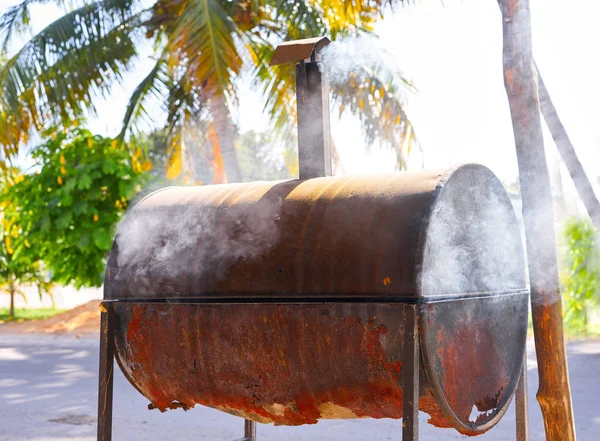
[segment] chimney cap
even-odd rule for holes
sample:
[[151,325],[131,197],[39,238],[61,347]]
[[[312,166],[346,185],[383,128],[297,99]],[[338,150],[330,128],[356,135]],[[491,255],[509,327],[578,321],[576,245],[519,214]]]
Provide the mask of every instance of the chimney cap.
[[313,38],[287,41],[282,43],[277,46],[273,54],[270,64],[272,66],[287,63],[310,59],[313,54],[316,55],[322,48],[330,43],[329,37],[315,37]]

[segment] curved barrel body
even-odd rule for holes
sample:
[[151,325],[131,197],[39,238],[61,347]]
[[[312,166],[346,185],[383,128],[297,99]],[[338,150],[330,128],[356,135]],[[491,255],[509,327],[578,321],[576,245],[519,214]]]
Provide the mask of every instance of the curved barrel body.
[[115,302],[117,361],[130,382],[159,409],[205,405],[261,422],[289,425],[314,423],[323,418],[402,417],[403,315],[407,305],[418,305],[422,364],[419,408],[431,415],[431,423],[470,434],[481,433],[494,425],[507,407],[519,377],[525,346],[528,292],[525,285],[523,252],[516,218],[503,187],[489,170],[479,165],[467,165],[445,172],[403,172],[373,177],[332,177],[295,181],[166,188],[142,200],[122,222],[108,260],[105,282],[105,301]]

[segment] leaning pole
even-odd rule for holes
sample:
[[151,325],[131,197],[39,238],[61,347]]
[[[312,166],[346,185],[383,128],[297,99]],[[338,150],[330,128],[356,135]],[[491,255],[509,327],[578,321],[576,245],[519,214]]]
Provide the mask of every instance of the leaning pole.
[[587,210],[589,216],[595,228],[600,232],[600,204],[594,192],[592,185],[587,176],[582,164],[578,158],[573,145],[560,119],[538,68],[536,66],[536,70],[538,81],[538,86],[540,109],[559,153],[570,175],[578,193]]
[[544,150],[539,105],[536,73],[533,61],[529,1],[525,0],[499,0],[503,23],[503,59],[504,81],[510,108],[519,169],[519,177],[521,190],[531,292],[531,302],[535,343],[539,375],[539,385],[537,396],[543,416],[547,441],[572,441],[576,439],[563,331],[562,310],[555,242],[553,208],[549,175]]

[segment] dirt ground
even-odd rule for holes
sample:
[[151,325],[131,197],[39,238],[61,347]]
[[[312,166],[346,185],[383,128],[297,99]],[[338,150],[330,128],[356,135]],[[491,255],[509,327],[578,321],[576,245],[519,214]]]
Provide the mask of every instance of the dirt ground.
[[69,310],[46,319],[33,321],[27,321],[19,323],[6,323],[0,326],[0,333],[28,333],[51,334],[55,333],[60,334],[71,334],[77,336],[87,335],[99,332],[100,308],[100,301],[94,300]]

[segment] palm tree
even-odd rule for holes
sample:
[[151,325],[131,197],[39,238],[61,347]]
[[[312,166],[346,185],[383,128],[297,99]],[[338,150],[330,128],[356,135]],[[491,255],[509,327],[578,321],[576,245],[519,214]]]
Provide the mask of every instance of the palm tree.
[[[193,125],[215,145],[221,156],[227,180],[233,182],[242,179],[234,144],[236,129],[231,117],[231,108],[236,105],[238,79],[245,74],[254,75],[266,96],[266,109],[276,127],[282,128],[295,121],[292,66],[268,66],[275,42],[325,34],[333,40],[372,32],[372,27],[386,6],[403,0],[388,1],[308,0],[303,2],[276,0],[73,0],[77,7],[65,14],[29,40],[18,52],[9,56],[0,71],[0,142],[4,163],[15,155],[31,134],[51,125],[67,124],[93,107],[96,97],[109,94],[112,86],[135,67],[143,44],[151,43],[155,53],[155,65],[131,95],[119,139],[130,143],[135,140],[140,124],[157,103],[164,105],[170,148],[169,173],[172,178],[181,173],[185,149],[184,128]],[[411,87],[396,70],[357,64],[354,70],[332,84],[333,100],[341,114],[347,109],[360,116],[367,140],[379,139],[397,149],[400,167],[415,135],[404,110],[401,92]],[[1,53],[7,56],[11,40],[27,27],[30,8],[36,3],[63,4],[64,0],[22,0],[19,4],[8,9],[0,19]]]

